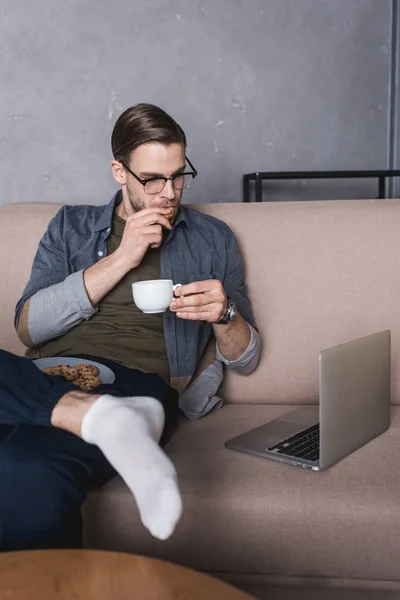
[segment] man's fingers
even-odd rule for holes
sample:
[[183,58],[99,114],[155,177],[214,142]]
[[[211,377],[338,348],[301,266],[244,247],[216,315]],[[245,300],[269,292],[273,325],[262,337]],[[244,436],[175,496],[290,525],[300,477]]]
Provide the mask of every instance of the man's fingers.
[[144,240],[146,244],[152,248],[158,247],[161,245],[163,237],[162,232],[158,229],[160,229],[158,225],[153,227],[152,227],[147,228],[153,230],[148,232],[143,232],[144,236],[143,240]]
[[199,312],[179,312],[177,313],[176,313],[178,318],[190,320],[198,320],[212,322],[213,320],[212,315],[209,314],[211,313]]
[[145,239],[147,240],[148,239],[149,244],[148,244],[150,248],[157,248],[161,246],[162,242],[162,236],[160,235],[152,235],[154,236],[149,236]]
[[173,212],[171,208],[152,208],[148,209],[144,209],[140,211],[129,217],[127,221],[132,224],[136,227],[144,227],[155,223],[159,223],[169,229],[173,228],[172,227],[169,218]]
[[172,226],[170,222],[167,217],[158,213],[151,213],[153,214],[143,215],[142,217],[135,219],[134,224],[136,228],[146,227],[157,223],[163,226],[168,229],[172,229]]
[[137,212],[129,218],[137,218],[151,214],[157,213],[160,214],[168,214],[172,212],[173,208],[174,207],[150,207],[141,210]]
[[194,282],[180,286],[175,292],[175,296],[185,296],[194,294],[198,294],[210,292],[214,293],[218,290],[222,290],[222,284],[218,280],[211,279],[207,280]]
[[183,285],[176,289],[175,294],[175,298],[171,303],[170,310],[176,314],[178,318],[193,320],[199,320],[214,323],[218,322],[225,309],[226,297],[224,290],[220,281],[211,279]]
[[161,236],[162,238],[162,230],[160,226],[161,225],[155,224],[154,225],[150,225],[143,229],[141,233],[144,235],[154,235],[156,234]]
[[215,295],[208,293],[204,293],[200,294],[194,294],[174,299],[171,304],[171,309],[178,310],[182,308],[197,307],[207,306],[215,303],[216,301]]
[[173,212],[173,208],[159,207],[153,208],[145,208],[130,216],[128,220],[131,220],[135,222],[139,221],[143,221],[146,223],[150,223],[156,219],[160,217],[164,218],[169,222],[169,218]]
[[[177,314],[181,312],[184,313],[207,313],[212,314],[210,313],[218,312],[217,310],[218,306],[211,304],[207,305],[195,306],[189,306],[181,307],[178,309],[176,309]],[[175,312],[175,310],[172,311]]]

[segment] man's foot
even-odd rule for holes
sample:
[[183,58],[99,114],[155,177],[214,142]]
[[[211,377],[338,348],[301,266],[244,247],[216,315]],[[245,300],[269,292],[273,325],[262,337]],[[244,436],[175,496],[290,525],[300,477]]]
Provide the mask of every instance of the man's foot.
[[68,391],[58,402],[53,409],[51,416],[51,422],[52,426],[68,431],[79,437],[82,437],[81,428],[83,419],[89,409],[101,396],[77,390]]
[[95,402],[86,407],[81,426],[81,435],[84,440],[98,446],[111,464],[121,476],[131,490],[137,502],[142,522],[152,535],[163,540],[168,538],[173,532],[182,512],[182,503],[177,482],[176,472],[172,463],[161,449],[158,444],[163,429],[165,416],[163,408],[159,401],[150,397],[131,397],[119,398],[107,395],[95,396]]

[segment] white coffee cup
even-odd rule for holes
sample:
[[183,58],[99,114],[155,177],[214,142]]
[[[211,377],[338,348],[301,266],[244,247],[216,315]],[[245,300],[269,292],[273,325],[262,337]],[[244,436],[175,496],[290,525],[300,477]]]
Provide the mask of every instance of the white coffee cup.
[[174,285],[172,280],[160,279],[158,280],[151,280],[136,282],[132,284],[132,292],[134,301],[136,305],[143,313],[150,314],[161,313],[168,309],[172,301],[175,289],[181,285],[181,284]]

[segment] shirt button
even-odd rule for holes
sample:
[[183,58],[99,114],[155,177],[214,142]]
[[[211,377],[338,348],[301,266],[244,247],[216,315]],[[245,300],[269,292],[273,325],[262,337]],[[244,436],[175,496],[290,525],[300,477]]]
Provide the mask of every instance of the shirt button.
[[97,253],[99,257],[102,257],[104,253],[101,251],[100,251]]
[[110,226],[107,230],[107,233],[110,233],[111,229]]

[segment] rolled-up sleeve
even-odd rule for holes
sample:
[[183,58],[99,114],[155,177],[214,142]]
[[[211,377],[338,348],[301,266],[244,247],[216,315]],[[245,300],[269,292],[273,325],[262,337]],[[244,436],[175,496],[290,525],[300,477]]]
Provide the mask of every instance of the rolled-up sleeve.
[[256,329],[248,323],[251,333],[251,337],[248,346],[242,354],[241,356],[234,360],[228,360],[222,355],[217,344],[216,345],[216,358],[235,371],[243,375],[247,375],[254,371],[259,362],[261,353],[261,343],[260,336]]
[[64,219],[65,207],[62,207],[50,222],[46,231],[39,243],[34,259],[29,280],[19,301],[16,306],[14,323],[17,328],[21,311],[26,301],[30,299],[28,318],[28,330],[33,343],[38,344],[63,334],[84,319],[88,319],[96,312],[97,308],[92,306],[89,299],[84,285],[83,270],[71,274],[68,268],[65,250],[63,246],[64,232]]
[[97,307],[93,307],[88,297],[84,284],[83,271],[79,271],[68,276],[64,281],[39,291],[33,295],[30,301],[28,317],[28,329],[31,340],[36,345],[62,335],[84,320],[89,318],[97,311]]

